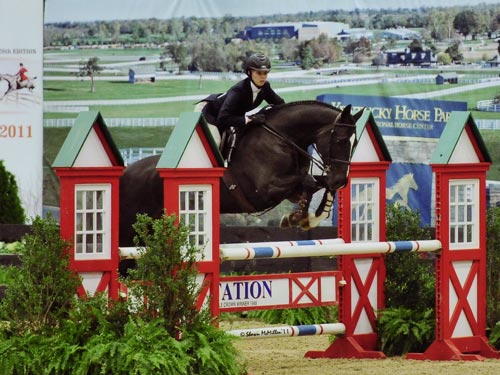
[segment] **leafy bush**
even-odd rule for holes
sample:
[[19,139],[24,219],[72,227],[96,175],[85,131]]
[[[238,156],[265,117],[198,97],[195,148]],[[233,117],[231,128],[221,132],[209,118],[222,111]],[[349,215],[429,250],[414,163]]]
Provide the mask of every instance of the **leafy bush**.
[[0,224],[23,224],[25,220],[25,215],[18,193],[18,189],[15,177],[13,174],[7,171],[2,160],[0,160]]
[[[377,323],[380,345],[381,349],[388,355],[400,355],[409,352],[421,352],[431,344],[434,337],[435,320],[434,316],[435,296],[435,285],[434,256],[428,254],[406,253],[392,253],[385,258],[386,266],[386,279],[385,286],[386,308],[382,311]],[[399,205],[388,205],[386,213],[386,235],[388,241],[411,240],[422,240],[430,238],[429,231],[420,227],[420,215]]]
[[44,220],[38,217],[34,219],[32,227],[32,234],[27,234],[23,239],[24,246],[21,250],[22,263],[17,272],[11,272],[11,278],[5,298],[0,301],[0,318],[9,321],[12,331],[21,334],[30,331],[36,332],[42,330],[51,331],[57,328],[60,320],[68,315],[79,280],[69,269],[69,244],[60,238],[59,228],[55,220],[51,219]]
[[386,309],[378,320],[378,326],[380,334],[380,349],[387,355],[400,355],[410,352],[421,352],[425,351],[434,338],[434,331],[435,323],[434,314],[432,309],[416,310],[401,307],[397,308]]
[[[487,272],[487,327],[492,328],[498,326],[498,322],[500,322],[500,208],[496,207],[487,209],[487,232],[486,236],[487,240],[486,268]],[[500,345],[499,341],[496,345]]]
[[[66,243],[57,236],[55,223],[35,219],[33,234],[25,237],[26,248],[23,252],[23,266],[16,281],[19,285],[8,289],[8,299],[2,303],[0,327],[0,375],[94,375],[107,374],[120,375],[139,374],[143,375],[158,374],[240,375],[246,373],[232,342],[234,338],[217,329],[207,311],[197,312],[194,308],[197,274],[193,264],[197,254],[195,248],[187,243],[187,228],[175,225],[175,217],[164,215],[161,219],[153,220],[145,216],[139,217],[137,223],[138,237],[144,244],[143,257],[133,274],[137,277],[146,276],[146,282],[136,283],[130,287],[137,297],[128,301],[109,301],[105,295],[98,295],[81,300],[74,297],[78,281],[68,269]],[[136,304],[147,296],[147,304]],[[186,260],[186,265],[174,263]],[[168,276],[164,269],[173,271]],[[31,305],[34,311],[28,311]]]
[[196,258],[200,251],[197,247],[189,243],[189,228],[175,224],[176,217],[163,215],[160,219],[155,220],[146,215],[137,215],[137,221],[133,226],[137,234],[134,240],[135,245],[139,248],[140,256],[137,260],[137,269],[129,271],[130,278],[127,282],[129,289],[129,296],[137,303],[135,307],[144,320],[152,320],[158,317],[164,320],[167,330],[173,336],[177,336],[188,325],[194,325],[201,318],[205,318],[206,314],[199,314],[196,308],[197,299],[200,291],[196,279],[197,275]]
[[[406,307],[412,309],[422,309],[433,308],[435,303],[435,286],[434,255],[427,253],[396,253],[388,254],[385,259],[386,267],[386,283],[385,287],[386,307]],[[386,237],[388,241],[415,240],[424,240],[430,238],[429,230],[420,227],[420,216],[418,212],[414,212],[399,205],[388,205],[386,212]]]
[[0,254],[20,254],[24,248],[24,243],[20,241],[13,242],[9,243],[1,242],[0,240]]
[[496,325],[492,328],[491,333],[489,339],[490,344],[494,346],[495,348],[500,349],[500,321],[495,324]]

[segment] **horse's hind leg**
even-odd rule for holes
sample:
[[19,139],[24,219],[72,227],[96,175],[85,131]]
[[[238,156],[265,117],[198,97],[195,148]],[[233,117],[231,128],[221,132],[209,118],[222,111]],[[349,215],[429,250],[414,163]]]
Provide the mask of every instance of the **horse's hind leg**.
[[297,204],[297,209],[293,212],[287,215],[283,216],[280,223],[280,227],[285,228],[296,226],[299,226],[304,219],[307,219],[308,215],[308,211],[310,200],[312,196],[305,192],[303,192]]

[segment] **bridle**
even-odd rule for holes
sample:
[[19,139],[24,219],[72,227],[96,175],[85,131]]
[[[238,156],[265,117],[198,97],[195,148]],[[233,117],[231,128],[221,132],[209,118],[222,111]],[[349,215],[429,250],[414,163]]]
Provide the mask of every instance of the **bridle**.
[[330,136],[328,156],[328,161],[325,161],[325,159],[318,150],[316,145],[313,146],[320,158],[316,158],[294,142],[287,138],[267,124],[262,124],[262,127],[267,131],[286,143],[297,151],[313,163],[317,167],[321,170],[322,174],[326,174],[332,172],[332,164],[337,163],[351,165],[351,158],[357,143],[356,138],[348,160],[337,159],[332,157],[332,144],[347,140],[347,138],[335,138],[335,132],[338,126],[356,128],[356,124],[339,123],[335,123],[333,128],[319,133],[320,136],[323,133],[330,132]]
[[[325,163],[323,159],[324,168],[322,169],[323,173],[328,173],[332,171],[332,165],[335,163],[345,164],[350,165],[353,154],[357,144],[357,139],[355,138],[353,146],[351,147],[351,151],[347,160],[340,159],[332,157],[332,150],[334,145],[349,140],[352,135],[348,137],[344,137],[340,138],[335,136],[335,132],[338,127],[336,126],[353,128],[355,132],[356,126],[355,124],[340,123],[336,123],[333,129],[329,130],[330,134],[329,148],[328,153],[328,159],[329,163]],[[316,153],[321,156],[315,144]]]

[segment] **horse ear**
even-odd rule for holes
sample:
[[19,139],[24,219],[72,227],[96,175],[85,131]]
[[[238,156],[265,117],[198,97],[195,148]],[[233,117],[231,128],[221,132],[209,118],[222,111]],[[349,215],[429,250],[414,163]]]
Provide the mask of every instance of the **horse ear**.
[[354,115],[353,118],[355,122],[356,123],[361,117],[363,113],[366,108],[367,107],[364,107]]
[[351,118],[351,104],[346,105],[339,114],[337,118],[344,122]]

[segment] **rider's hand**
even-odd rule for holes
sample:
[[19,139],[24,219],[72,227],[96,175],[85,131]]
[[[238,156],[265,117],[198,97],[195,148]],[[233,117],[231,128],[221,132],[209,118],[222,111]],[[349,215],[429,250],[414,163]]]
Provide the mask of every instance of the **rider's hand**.
[[265,124],[265,116],[262,114],[256,114],[251,117],[251,122],[249,122],[253,125],[260,125]]

